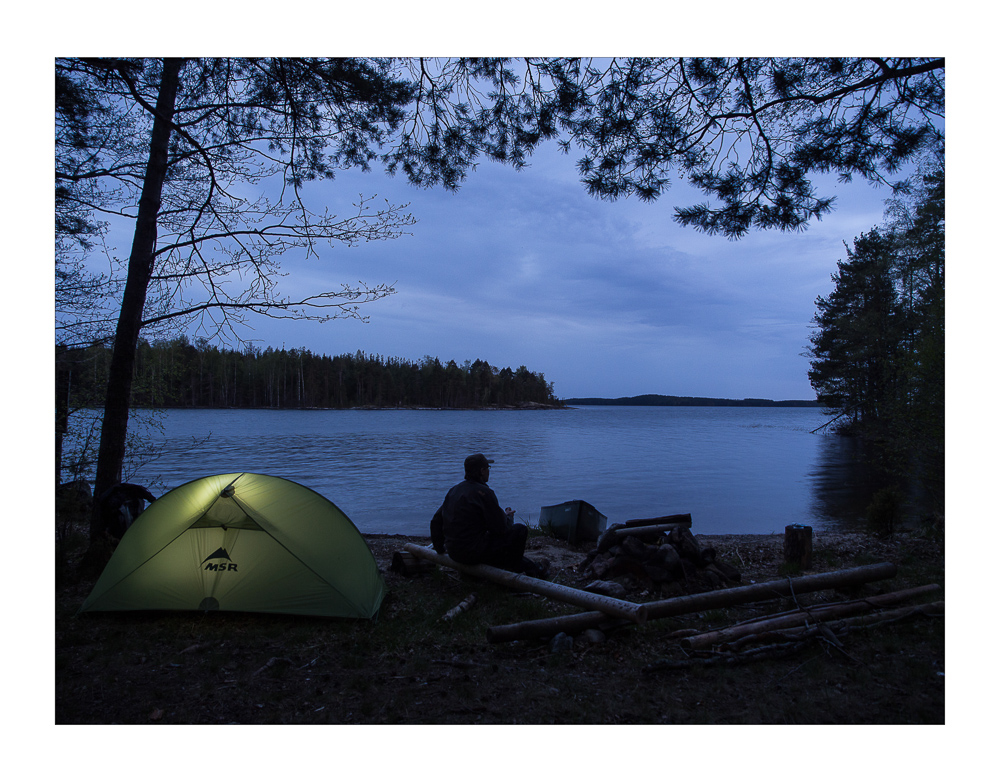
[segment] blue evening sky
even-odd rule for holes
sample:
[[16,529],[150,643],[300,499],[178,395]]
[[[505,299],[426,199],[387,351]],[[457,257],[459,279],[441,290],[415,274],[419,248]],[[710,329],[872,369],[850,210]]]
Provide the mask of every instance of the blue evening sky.
[[397,240],[321,249],[321,261],[286,257],[282,285],[291,296],[359,281],[394,284],[397,294],[365,306],[368,324],[344,320],[325,324],[260,321],[251,337],[265,346],[304,347],[316,353],[368,352],[420,361],[425,355],[458,362],[483,359],[498,367],[525,365],[553,382],[558,396],[623,396],[650,393],[722,397],[813,398],[804,355],[817,295],[828,294],[837,260],[845,257],[844,243],[881,222],[887,190],[859,182],[844,186],[832,180],[824,186],[838,197],[837,211],[802,233],[754,233],[739,242],[702,234],[672,222],[673,206],[702,202],[704,197],[680,183],[651,205],[632,200],[608,202],[589,197],[576,175],[574,160],[549,143],[533,156],[530,168],[521,171],[483,162],[457,193],[416,188],[381,173],[343,172],[334,181],[308,185],[307,198],[344,214],[359,192],[406,204],[419,222]]
[[[816,182],[819,193],[837,196],[835,211],[801,233],[758,232],[736,242],[675,225],[672,208],[705,200],[674,176],[674,186],[655,203],[601,201],[588,196],[575,171],[575,155],[563,156],[551,142],[541,148],[522,172],[483,161],[457,193],[418,189],[380,172],[343,171],[335,181],[307,185],[307,197],[315,204],[345,215],[359,194],[406,204],[418,221],[409,234],[393,241],[321,249],[320,261],[286,255],[281,289],[290,297],[338,288],[342,282],[393,283],[397,294],[363,307],[370,322],[297,323],[259,318],[245,335],[261,346],[300,348],[331,355],[361,351],[419,361],[426,355],[460,363],[481,358],[498,367],[525,365],[553,382],[557,396],[622,396],[650,393],[727,397],[812,398],[806,355],[816,297],[832,290],[831,275],[854,237],[882,223],[888,190],[863,183]],[[714,23],[697,8],[670,9],[669,20],[657,3],[625,2],[615,17],[570,18],[559,5],[533,4],[529,19],[521,3],[492,20],[488,36],[456,23],[469,14],[460,3],[431,4],[449,24],[431,25],[427,7],[390,2],[391,30],[375,30],[365,8],[336,8],[336,35],[320,23],[273,40],[255,21],[208,8],[198,28],[165,22],[196,54],[272,54],[335,53],[344,55],[454,53],[460,39],[466,54],[782,54],[947,53],[953,21],[894,14],[893,9],[848,2],[834,15],[805,13],[799,4],[774,3],[773,12],[787,24],[755,30],[756,51],[747,51],[745,31],[758,14],[744,5],[723,3],[724,19]],[[115,23],[109,21],[95,38],[97,53],[118,53]],[[788,51],[810,29],[809,44]],[[866,21],[860,28],[850,20],[863,9]],[[115,241],[119,254],[128,255],[127,240]],[[75,41],[67,18],[62,38]],[[68,44],[57,53],[76,53]]]

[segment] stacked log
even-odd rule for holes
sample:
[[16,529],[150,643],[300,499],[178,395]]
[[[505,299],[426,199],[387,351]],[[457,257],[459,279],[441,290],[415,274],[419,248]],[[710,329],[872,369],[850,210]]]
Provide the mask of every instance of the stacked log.
[[640,520],[643,524],[612,525],[598,540],[596,548],[590,553],[581,568],[584,577],[599,580],[623,579],[634,586],[665,589],[676,583],[689,591],[703,591],[732,585],[741,582],[741,573],[736,567],[717,559],[716,549],[709,547],[703,547],[690,530],[690,516],[685,523],[653,520]]
[[631,519],[625,521],[624,527],[629,529],[643,527],[649,527],[662,525],[677,526],[690,528],[692,524],[691,514],[677,514],[648,519]]
[[407,551],[396,551],[393,555],[390,568],[393,572],[399,573],[405,576],[412,576],[433,571],[436,567],[435,563],[418,557]]

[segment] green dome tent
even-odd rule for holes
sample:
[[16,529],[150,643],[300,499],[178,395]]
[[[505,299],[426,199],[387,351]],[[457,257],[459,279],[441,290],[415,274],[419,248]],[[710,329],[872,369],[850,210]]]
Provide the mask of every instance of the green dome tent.
[[235,473],[201,478],[173,489],[151,504],[126,532],[80,612],[136,610],[216,610],[366,618],[375,617],[385,593],[385,585],[370,549],[353,523],[336,505],[311,489],[283,478],[249,473]]

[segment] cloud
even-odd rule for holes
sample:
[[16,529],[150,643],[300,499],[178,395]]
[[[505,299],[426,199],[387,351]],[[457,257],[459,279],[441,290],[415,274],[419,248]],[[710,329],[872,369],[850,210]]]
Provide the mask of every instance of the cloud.
[[818,190],[838,194],[837,211],[801,233],[754,233],[737,242],[679,227],[673,220],[673,207],[704,199],[681,182],[654,204],[630,200],[607,202],[590,197],[578,179],[572,161],[549,146],[535,155],[529,168],[519,172],[491,163],[481,163],[457,193],[411,187],[402,179],[351,170],[341,172],[334,181],[309,183],[303,192],[313,209],[348,215],[361,195],[373,198],[372,204],[406,204],[418,223],[396,240],[319,247],[319,259],[292,253],[283,257],[279,291],[292,298],[360,283],[394,285],[397,294],[362,307],[369,324],[343,320],[322,325],[257,319],[246,335],[262,346],[299,347],[326,354],[362,351],[418,361],[426,354],[459,363],[480,358],[500,367],[524,365],[547,376],[561,396],[618,396],[651,393],[773,398],[812,397],[804,356],[817,295],[829,293],[837,260],[845,257],[844,243],[881,222],[886,191],[861,183],[820,182]]
[[[397,295],[368,307],[370,325],[338,324],[337,341],[370,351],[416,359],[426,354],[458,361],[481,358],[499,366],[524,364],[547,375],[560,395],[699,394],[732,397],[812,397],[802,353],[807,344],[816,295],[828,293],[836,261],[844,256],[843,242],[881,222],[883,192],[876,194],[865,184],[840,187],[840,210],[801,234],[755,233],[736,243],[680,227],[672,222],[672,205],[698,196],[682,187],[653,204],[625,201],[610,203],[590,198],[576,179],[571,162],[550,153],[539,156],[538,164],[520,173],[492,164],[481,164],[458,193],[413,189],[397,180],[347,173],[323,190],[338,196],[375,183],[379,195],[395,202],[408,202],[418,222],[411,236],[332,253],[327,284],[339,277],[396,282]],[[308,273],[311,283],[324,280],[315,268]]]

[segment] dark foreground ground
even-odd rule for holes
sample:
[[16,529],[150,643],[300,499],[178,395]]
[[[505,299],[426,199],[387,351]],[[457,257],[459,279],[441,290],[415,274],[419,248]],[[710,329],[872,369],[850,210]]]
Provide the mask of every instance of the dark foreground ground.
[[[376,623],[240,614],[155,613],[74,615],[94,582],[66,574],[58,578],[55,617],[55,723],[515,724],[582,723],[716,724],[945,723],[945,618],[919,617],[791,642],[776,637],[770,650],[742,653],[684,651],[679,634],[713,628],[822,601],[843,600],[932,583],[943,589],[922,601],[944,600],[944,541],[939,535],[912,533],[881,541],[863,534],[835,535],[815,535],[812,574],[880,562],[897,563],[898,576],[848,592],[827,592],[698,613],[574,638],[570,646],[539,638],[495,644],[486,640],[487,627],[580,611],[537,595],[515,592],[441,568],[412,577],[389,570],[393,554],[410,541],[426,545],[430,539],[395,536],[367,536],[390,590]],[[783,563],[783,536],[698,536],[698,540],[740,571],[743,585],[798,575]],[[551,580],[577,588],[587,583],[580,568],[586,552],[545,536],[529,541],[529,555],[552,562]],[[632,601],[662,599],[663,593],[625,578]],[[448,622],[440,618],[473,591],[478,597],[473,607]]]

